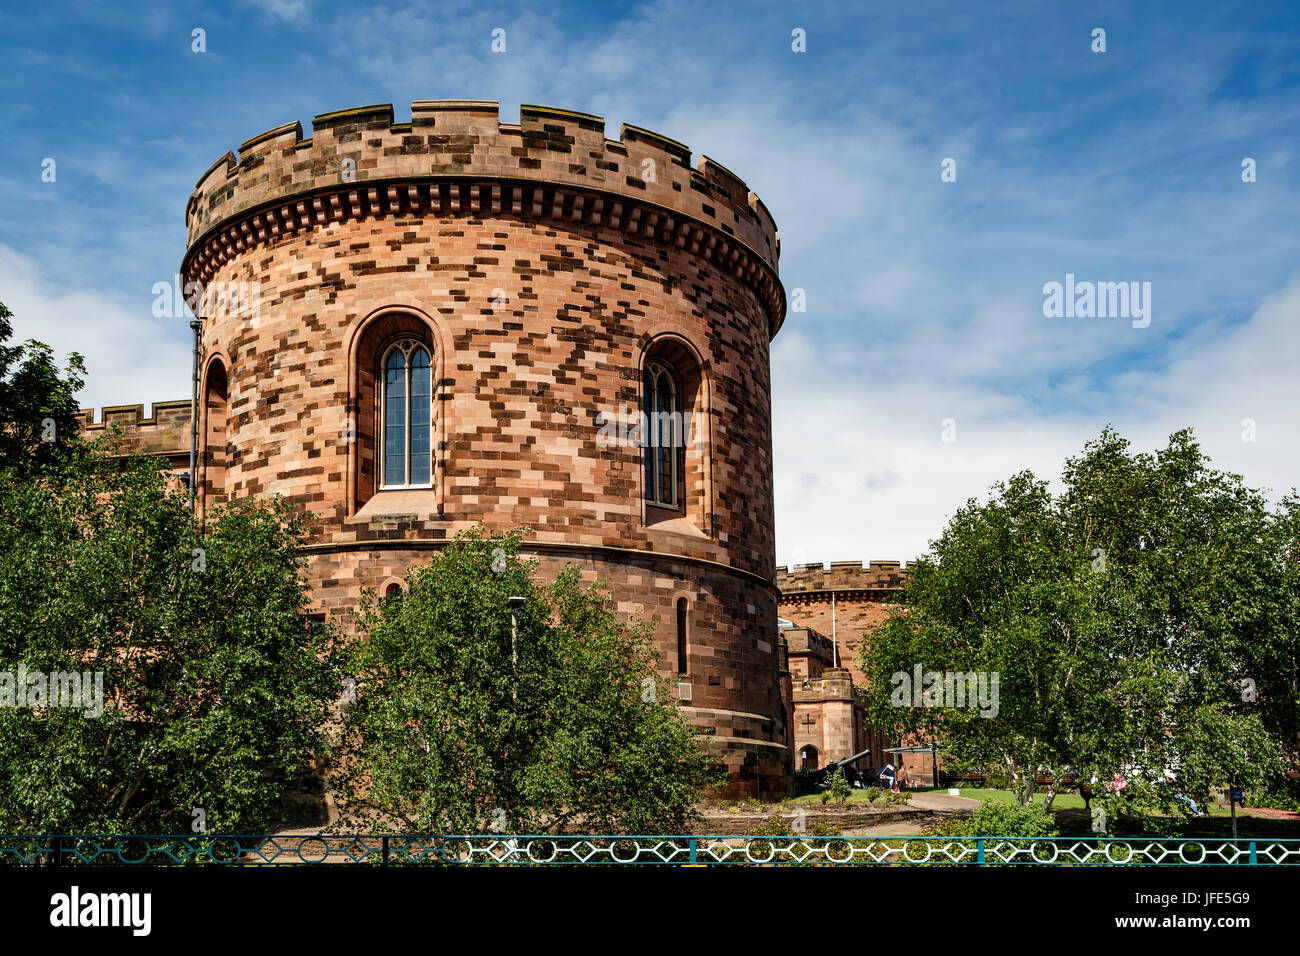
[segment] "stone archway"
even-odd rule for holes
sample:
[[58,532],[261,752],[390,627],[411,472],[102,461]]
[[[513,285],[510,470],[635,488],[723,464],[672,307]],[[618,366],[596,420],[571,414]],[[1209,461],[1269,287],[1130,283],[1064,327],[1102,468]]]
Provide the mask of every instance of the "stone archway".
[[800,748],[800,769],[805,770],[814,770],[818,769],[819,761],[819,753],[818,748],[814,745],[809,744]]

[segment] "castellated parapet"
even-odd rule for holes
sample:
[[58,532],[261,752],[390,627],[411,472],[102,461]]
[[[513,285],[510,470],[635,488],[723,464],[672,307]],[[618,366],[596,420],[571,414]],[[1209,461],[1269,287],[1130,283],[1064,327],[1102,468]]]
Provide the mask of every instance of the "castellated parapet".
[[[292,123],[253,138],[202,175],[185,211],[190,243],[181,269],[185,283],[201,284],[200,515],[215,499],[282,494],[319,516],[307,549],[316,610],[346,622],[363,586],[386,592],[458,531],[482,522],[495,531],[526,524],[545,577],[571,562],[610,584],[620,612],[653,620],[663,673],[690,687],[688,713],[731,774],[731,792],[783,796],[792,768],[780,691],[772,493],[769,343],[786,314],[773,218],[739,178],[705,157],[692,169],[688,148],[655,133],[624,125],[619,141],[605,139],[603,120],[586,114],[525,105],[518,125],[499,123],[495,102],[415,102],[410,123],[395,124],[389,105],[316,116],[310,140]],[[651,368],[670,370],[663,390],[692,424],[660,484],[646,481],[647,453],[625,429],[606,427],[643,408]],[[401,382],[427,381],[428,396],[391,392],[388,361],[400,352]],[[221,309],[211,289],[252,289],[251,308]],[[424,439],[407,438],[384,413],[399,406],[398,417]],[[406,463],[405,480],[387,480],[398,459]]]
[[189,400],[153,402],[151,416],[144,416],[144,408],[141,404],[104,407],[100,414],[100,420],[95,422],[95,409],[80,409],[78,416],[83,436],[88,440],[98,439],[113,429],[117,430],[120,442],[120,450],[124,453],[154,456],[167,459],[175,470],[188,472],[188,459],[190,438],[191,405]]
[[777,567],[777,583],[783,595],[802,593],[840,591],[900,591],[904,588],[905,566],[899,561],[870,561],[864,566],[862,562],[831,562],[830,567],[817,563]]
[[337,220],[431,212],[509,215],[538,220],[550,218],[604,226],[631,234],[658,238],[743,279],[760,294],[774,335],[785,315],[784,293],[777,276],[779,241],[773,219],[759,198],[734,174],[706,156],[692,169],[690,148],[655,132],[624,124],[618,141],[606,139],[602,117],[535,105],[522,105],[519,125],[500,123],[497,103],[489,101],[415,101],[410,123],[395,123],[391,104],[336,111],[314,117],[312,137],[304,139],[299,122],[277,127],[243,143],[238,157],[228,151],[201,178],[185,210],[190,250],[183,268],[187,278],[206,283],[229,257],[258,241]]
[[834,637],[836,657],[850,672],[856,683],[863,684],[864,676],[859,660],[865,637],[901,606],[906,582],[906,567],[898,561],[872,561],[865,565],[861,562],[833,562],[827,567],[821,564],[804,564],[776,568],[776,582],[781,594],[780,615],[801,626],[813,629],[823,635]]

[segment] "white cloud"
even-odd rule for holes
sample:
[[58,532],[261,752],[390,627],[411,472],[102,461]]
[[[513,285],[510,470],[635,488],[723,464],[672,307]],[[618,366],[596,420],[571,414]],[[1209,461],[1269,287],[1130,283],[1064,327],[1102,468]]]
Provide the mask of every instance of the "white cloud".
[[[810,331],[787,326],[774,341],[774,443],[778,561],[911,560],[928,549],[957,507],[970,497],[983,498],[992,484],[1026,468],[1056,486],[1064,460],[1111,423],[1141,451],[1162,447],[1171,433],[1190,426],[1217,469],[1241,474],[1249,486],[1270,489],[1275,500],[1296,485],[1300,465],[1300,375],[1300,281],[1300,276],[1264,299],[1245,323],[1216,325],[1213,334],[1195,336],[1171,348],[1163,367],[1148,367],[1123,379],[1089,410],[1056,411],[991,385],[942,387],[921,365],[927,353],[923,342],[911,342],[915,362],[901,387],[844,371],[871,364],[871,343],[815,343]],[[940,422],[949,416],[956,420],[956,442],[943,443]],[[1242,441],[1243,418],[1256,421],[1256,441]],[[1052,363],[1064,373],[1072,368],[1068,354],[1057,354]]]
[[13,313],[14,342],[34,338],[52,347],[61,364],[73,350],[84,355],[88,372],[86,385],[78,397],[83,408],[143,403],[147,415],[152,402],[185,399],[190,393],[191,352],[188,328],[184,319],[152,317],[147,298],[143,308],[126,306],[118,293],[77,287],[43,269],[36,260],[0,244],[0,298]]
[[241,0],[241,6],[255,10],[270,18],[287,22],[297,22],[305,20],[310,14],[312,9],[312,0]]

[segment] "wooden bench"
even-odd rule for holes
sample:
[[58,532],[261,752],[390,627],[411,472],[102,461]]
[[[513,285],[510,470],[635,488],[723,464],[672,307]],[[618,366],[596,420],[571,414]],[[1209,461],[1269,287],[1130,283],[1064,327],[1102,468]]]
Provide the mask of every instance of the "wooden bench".
[[[1077,788],[1082,796],[1086,790],[1086,798],[1090,799],[1093,793],[1089,784],[1081,783],[1077,774],[1072,772],[1065,775],[1059,792],[1063,793]],[[1056,778],[1052,776],[1036,775],[1034,780],[1035,788],[1041,787],[1050,788],[1055,782]]]
[[979,788],[984,788],[985,778],[983,775],[975,774],[964,774],[946,773],[941,771],[939,776],[940,778],[940,786],[958,786],[964,783]]

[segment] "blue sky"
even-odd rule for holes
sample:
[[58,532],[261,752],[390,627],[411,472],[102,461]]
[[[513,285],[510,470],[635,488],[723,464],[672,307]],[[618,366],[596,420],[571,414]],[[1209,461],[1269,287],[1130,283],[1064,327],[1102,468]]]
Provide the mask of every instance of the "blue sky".
[[[413,99],[499,99],[505,121],[526,101],[603,114],[611,136],[623,121],[659,131],[734,169],[767,204],[781,229],[783,282],[806,291],[808,311],[790,314],[772,349],[779,561],[910,559],[923,552],[957,505],[1025,466],[1046,477],[1109,422],[1146,448],[1191,425],[1218,464],[1280,494],[1297,484],[1300,344],[1300,7],[1292,3],[1182,3],[632,4],[247,2],[227,4],[58,4],[0,12],[0,296],[15,312],[17,333],[85,353],[92,374],[82,404],[149,403],[188,395],[188,331],[181,320],[153,318],[151,286],[174,275],[184,251],[183,209],[197,178],[219,155],[262,130],[337,108],[391,101],[401,121]],[[1070,273],[1082,280],[1151,282],[1152,320],[1045,318],[1043,286]],[[506,29],[506,53],[490,52],[495,27]],[[191,52],[193,29],[206,30],[206,53]],[[791,51],[793,29],[806,30],[807,52]],[[944,158],[956,160],[956,182],[940,181]],[[1242,182],[1242,159],[1255,160],[1257,181]],[[41,181],[43,159],[56,160],[56,181]],[[1094,28],[1106,30],[1106,52],[1092,52]],[[956,441],[943,441],[945,418],[954,423]],[[1254,441],[1243,441],[1243,420],[1254,421]]]

